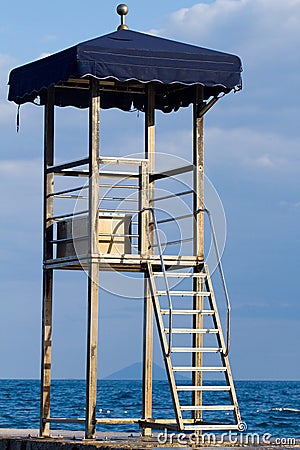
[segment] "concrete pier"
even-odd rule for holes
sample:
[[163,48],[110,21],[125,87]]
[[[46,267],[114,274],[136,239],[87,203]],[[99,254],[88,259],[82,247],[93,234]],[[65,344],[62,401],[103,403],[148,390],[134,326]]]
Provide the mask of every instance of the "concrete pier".
[[158,448],[170,449],[177,448],[189,449],[203,447],[208,450],[218,448],[219,450],[231,448],[242,449],[248,448],[248,450],[262,448],[266,450],[284,449],[286,450],[291,449],[300,448],[300,439],[293,440],[282,438],[281,442],[271,438],[269,442],[263,442],[263,439],[251,441],[246,434],[243,437],[243,442],[238,438],[235,442],[226,439],[223,443],[219,438],[216,442],[211,441],[201,442],[201,440],[197,443],[188,438],[182,438],[178,439],[178,435],[169,436],[165,443],[163,436],[156,433],[151,437],[143,437],[138,433],[130,434],[126,433],[98,432],[96,440],[85,440],[83,431],[63,431],[59,430],[51,432],[51,436],[46,438],[39,438],[37,429],[0,429],[0,450],[99,450],[148,450]]

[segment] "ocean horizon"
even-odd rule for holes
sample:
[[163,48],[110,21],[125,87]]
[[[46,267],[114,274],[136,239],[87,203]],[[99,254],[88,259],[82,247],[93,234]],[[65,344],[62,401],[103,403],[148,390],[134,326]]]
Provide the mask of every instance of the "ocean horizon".
[[[300,438],[300,381],[236,380],[235,384],[243,422],[247,425],[247,433],[269,434],[274,438]],[[20,429],[39,428],[39,409],[40,379],[0,379],[0,428],[16,428]],[[97,416],[102,418],[107,417],[141,417],[142,404],[141,385],[141,380],[115,380],[99,379],[97,394]],[[51,417],[85,417],[85,380],[79,379],[53,379],[51,389]],[[165,380],[153,380],[153,417],[168,418],[174,418],[174,414],[168,384]],[[98,431],[130,432],[139,432],[139,427],[135,425],[102,425],[97,427]],[[55,424],[55,429],[81,430],[85,427],[81,424]]]

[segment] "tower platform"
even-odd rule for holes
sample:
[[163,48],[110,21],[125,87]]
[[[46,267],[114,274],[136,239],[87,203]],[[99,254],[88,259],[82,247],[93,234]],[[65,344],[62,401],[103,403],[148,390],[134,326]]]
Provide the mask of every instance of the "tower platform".
[[[125,255],[109,255],[93,255],[92,260],[98,263],[100,270],[112,270],[124,272],[144,272],[147,262],[151,262],[157,270],[161,265],[160,259],[159,255],[152,255],[145,257],[138,255],[131,254]],[[88,263],[91,258],[85,255],[77,257],[70,257],[58,258],[46,261],[44,264],[45,269],[56,269],[79,270],[88,270]],[[194,256],[170,255],[164,257],[164,262],[166,269],[172,268],[173,269],[180,268],[195,267],[204,263],[204,261]]]

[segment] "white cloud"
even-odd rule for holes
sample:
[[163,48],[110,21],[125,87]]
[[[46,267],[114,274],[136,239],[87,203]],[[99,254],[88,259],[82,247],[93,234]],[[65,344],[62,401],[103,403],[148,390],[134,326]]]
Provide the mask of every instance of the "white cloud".
[[0,102],[0,123],[6,123],[4,124],[11,123],[11,121],[15,121],[16,113],[16,108],[14,104],[7,102],[3,101],[5,102]]
[[294,201],[296,202],[291,201],[287,201],[285,200],[280,202],[280,206],[286,207],[289,208],[296,210],[300,209],[300,201]]
[[18,223],[21,217],[27,221],[27,224],[31,224],[31,218],[41,206],[42,178],[42,165],[41,160],[35,160],[5,160],[0,161],[0,203],[1,211],[5,211],[5,220],[2,224],[11,224]]
[[1,85],[0,92],[0,96],[2,96],[3,91],[7,89],[6,87],[7,85],[10,70],[17,65],[17,60],[12,57],[8,55],[4,54],[0,54],[0,87]]
[[[256,60],[264,61],[277,54],[279,61],[283,58],[295,58],[297,54],[289,54],[292,49],[297,50],[300,34],[300,0],[287,0],[283,2],[279,0],[216,0],[211,3],[198,3],[190,8],[184,8],[171,14],[164,27],[159,30],[152,30],[152,32],[183,39],[202,45],[233,51],[245,52]],[[288,54],[280,52],[287,50],[288,45]]]
[[300,156],[299,152],[300,144],[300,137],[293,137],[287,138],[278,134],[271,133],[260,131],[255,131],[245,128],[222,129],[215,127],[209,127],[206,132],[206,145],[208,158],[211,163],[219,164],[229,162],[251,169],[256,169],[273,170],[287,174],[290,172],[300,170]]
[[10,56],[5,54],[0,54],[0,98],[7,89],[7,84],[8,80],[9,72],[16,64],[16,60]]
[[57,40],[57,36],[52,34],[49,34],[42,37],[43,41],[50,42]]
[[38,59],[46,58],[47,57],[51,55],[51,53],[44,52],[40,54],[37,58]]
[[15,273],[16,281],[23,277],[24,271],[20,266],[20,255],[26,254],[32,264],[23,268],[32,277],[33,269],[39,263],[41,247],[40,247],[42,227],[41,223],[42,217],[42,165],[41,160],[6,160],[0,162],[0,207],[1,211],[0,234],[0,246],[1,250],[0,259],[0,265],[3,272],[1,281],[4,291],[7,285],[8,280],[13,278]]
[[0,172],[1,178],[5,177],[9,177],[13,174],[17,175],[18,176],[23,174],[27,171],[34,172],[35,174],[39,172],[41,167],[41,160],[2,160],[0,166]]
[[274,167],[274,163],[271,158],[270,155],[266,154],[259,157],[254,160],[254,164],[255,164],[260,167],[270,168]]
[[15,59],[8,55],[4,54],[0,54],[0,70],[4,69],[10,66],[14,63],[15,63]]
[[10,56],[5,54],[0,54],[0,124],[2,123],[6,124],[10,122],[15,120],[15,115],[16,113],[15,106],[6,100],[8,89],[7,84],[10,70],[16,65],[16,60]]
[[[240,121],[247,117],[250,123],[261,126],[262,122],[266,128],[276,130],[279,124],[284,129],[286,134],[293,133],[293,129],[297,126],[295,117],[300,114],[298,81],[300,69],[299,49],[300,35],[300,0],[216,0],[209,3],[198,3],[190,8],[184,8],[171,14],[161,29],[152,31],[156,34],[206,47],[237,54],[242,58],[244,70],[243,74],[244,86],[244,92],[232,101],[231,114],[235,108],[242,110],[230,116],[231,123]],[[280,114],[284,112],[284,118],[280,120]]]

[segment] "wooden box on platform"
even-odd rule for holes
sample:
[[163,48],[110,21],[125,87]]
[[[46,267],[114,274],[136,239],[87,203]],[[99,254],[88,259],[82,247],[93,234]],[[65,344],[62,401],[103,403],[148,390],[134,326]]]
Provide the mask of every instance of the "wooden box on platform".
[[[103,214],[99,213],[98,230],[98,249],[101,254],[117,254],[121,255],[131,253],[131,242],[130,237],[131,231],[131,222],[132,216],[128,214]],[[59,221],[57,224],[57,238],[59,242],[57,245],[57,258],[73,256],[80,256],[88,254],[88,218],[86,215],[82,217],[77,217]]]

